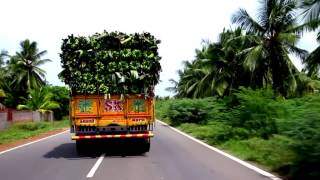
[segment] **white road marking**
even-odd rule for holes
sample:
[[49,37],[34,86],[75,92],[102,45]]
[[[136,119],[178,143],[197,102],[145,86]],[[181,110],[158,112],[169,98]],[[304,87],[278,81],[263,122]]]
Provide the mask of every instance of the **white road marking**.
[[60,135],[69,131],[70,130],[65,130],[67,131],[64,131],[60,133],[56,134],[43,138],[30,142],[29,143],[23,144],[19,146],[17,146],[13,148],[0,152],[0,156],[1,155],[10,151],[16,150],[16,149],[24,147],[38,142],[54,137]]
[[105,156],[105,154],[102,154],[92,168],[87,175],[87,178],[92,178],[94,175],[96,171],[100,165],[103,160]]
[[229,158],[246,167],[255,171],[260,174],[269,178],[273,180],[281,180],[280,178],[272,174],[254,166],[246,162],[235,157],[220,150],[205,143],[183,132],[173,127],[172,127],[166,123],[163,122],[159,120],[156,120],[160,123],[168,127],[178,133],[200,144],[224,156]]

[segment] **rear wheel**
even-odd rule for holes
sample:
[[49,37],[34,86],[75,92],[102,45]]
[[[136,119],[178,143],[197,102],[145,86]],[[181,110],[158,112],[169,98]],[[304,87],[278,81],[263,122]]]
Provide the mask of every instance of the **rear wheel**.
[[142,145],[143,152],[149,152],[150,150],[151,143],[150,142],[150,138],[146,139],[144,139]]
[[86,146],[86,142],[83,140],[77,140],[76,143],[76,150],[79,155],[80,155],[84,154]]

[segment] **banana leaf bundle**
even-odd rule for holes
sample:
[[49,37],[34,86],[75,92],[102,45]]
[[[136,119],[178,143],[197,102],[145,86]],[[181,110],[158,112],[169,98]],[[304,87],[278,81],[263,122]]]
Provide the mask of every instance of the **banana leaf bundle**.
[[97,33],[88,37],[71,35],[62,40],[61,52],[60,56],[63,70],[60,72],[59,77],[63,82],[69,86],[73,94],[153,94],[154,87],[159,81],[159,74],[161,70],[160,61],[161,58],[158,53],[158,44],[161,42],[148,32],[141,33],[127,34],[120,32],[109,32],[105,31],[102,33]]

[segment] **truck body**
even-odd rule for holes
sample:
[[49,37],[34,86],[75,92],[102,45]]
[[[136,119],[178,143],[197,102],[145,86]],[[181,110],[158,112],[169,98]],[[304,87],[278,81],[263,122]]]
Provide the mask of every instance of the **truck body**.
[[161,41],[155,38],[154,36],[147,32],[129,34],[117,31],[111,32],[104,31],[101,33],[96,33],[87,37],[70,35],[66,38],[62,40],[61,51],[60,55],[61,59],[62,70],[59,74],[59,78],[67,85],[69,86],[71,95],[70,108],[71,132],[75,134],[71,138],[76,141],[76,147],[79,152],[97,139],[115,139],[116,143],[118,139],[134,139],[138,142],[142,142],[141,147],[145,151],[149,151],[150,147],[150,138],[154,136],[152,132],[154,125],[154,89],[156,84],[160,81],[161,61],[158,51],[158,45]]
[[104,95],[76,95],[71,98],[70,108],[71,132],[73,132],[72,140],[76,140],[77,150],[81,151],[83,144],[83,142],[92,139],[126,138],[131,138],[140,139],[145,142],[142,147],[145,152],[150,150],[150,138],[154,136],[152,132],[153,130],[155,118],[155,111],[154,106],[155,101],[153,97],[141,95],[129,95],[125,96],[117,95],[110,96]]

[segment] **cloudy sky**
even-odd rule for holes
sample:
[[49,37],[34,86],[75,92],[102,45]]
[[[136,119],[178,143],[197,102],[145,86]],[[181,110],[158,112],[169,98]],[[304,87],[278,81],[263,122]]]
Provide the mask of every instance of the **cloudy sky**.
[[[0,49],[8,50],[11,55],[19,50],[19,42],[27,38],[38,43],[40,50],[47,50],[48,54],[43,58],[48,58],[53,61],[41,67],[48,73],[46,77],[50,84],[57,85],[63,85],[56,75],[61,71],[59,55],[61,42],[61,39],[66,37],[70,34],[81,35],[90,35],[96,32],[102,32],[103,30],[112,31],[116,30],[128,33],[147,31],[153,34],[162,41],[159,52],[162,57],[162,63],[161,82],[156,89],[156,94],[163,96],[170,94],[163,89],[169,86],[168,79],[171,78],[177,79],[176,71],[181,68],[181,61],[186,60],[192,60],[194,56],[194,50],[201,47],[201,41],[204,39],[215,41],[218,35],[223,29],[231,27],[230,18],[233,13],[241,7],[246,9],[250,14],[255,15],[258,0],[143,0],[42,0],[1,0],[0,5],[1,8],[0,13],[1,20],[0,33]],[[315,39],[315,35],[308,32],[300,42],[299,46],[311,51],[317,46]],[[294,58],[294,62],[300,70],[302,66],[298,59]]]

